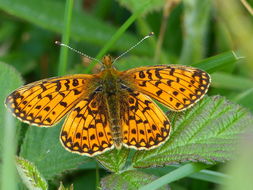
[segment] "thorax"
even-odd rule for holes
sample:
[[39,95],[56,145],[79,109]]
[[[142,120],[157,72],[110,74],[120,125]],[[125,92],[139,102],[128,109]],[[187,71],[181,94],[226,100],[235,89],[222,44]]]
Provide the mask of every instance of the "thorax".
[[114,70],[116,69],[111,68],[104,71],[102,77],[102,85],[103,91],[106,97],[109,98],[111,97],[116,98],[116,97],[119,93],[120,83],[118,75],[119,75],[119,71]]

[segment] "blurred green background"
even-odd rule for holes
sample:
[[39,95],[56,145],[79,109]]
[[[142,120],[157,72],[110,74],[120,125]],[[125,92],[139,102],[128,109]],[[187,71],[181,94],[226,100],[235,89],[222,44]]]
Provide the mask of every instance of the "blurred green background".
[[[57,40],[61,41],[63,31],[69,30],[70,39],[65,39],[69,45],[90,56],[100,58],[105,54],[109,54],[115,57],[121,54],[137,42],[144,36],[153,31],[155,36],[147,40],[125,56],[115,66],[122,70],[148,64],[176,64],[189,65],[200,64],[203,60],[220,54],[219,60],[225,60],[223,64],[211,71],[212,83],[209,95],[221,95],[247,109],[252,113],[253,109],[253,21],[252,1],[240,1],[232,0],[228,1],[216,0],[142,0],[138,1],[132,0],[75,0],[73,6],[73,12],[69,27],[64,19],[66,0],[60,0],[0,0],[0,62],[10,65],[15,68],[16,76],[21,77],[27,83],[61,74],[84,73],[92,73],[97,71],[100,66],[88,61],[73,52],[69,52],[59,60],[60,47],[53,43]],[[106,176],[107,171],[97,166],[95,161],[86,160],[89,164],[80,166],[78,170],[70,173],[66,172],[53,178],[49,182],[50,189],[57,189],[59,181],[63,181],[64,185],[68,186],[73,183],[75,189],[95,189],[98,182],[98,171],[100,176]],[[199,179],[185,178],[171,184],[171,188],[179,190],[190,189],[213,189],[218,188],[216,183]],[[17,152],[21,151],[20,146],[24,140],[27,127],[18,128],[17,142]],[[234,55],[234,61],[226,62],[226,55]],[[18,187],[12,186],[14,188],[25,189],[17,176]],[[246,178],[243,189],[247,189],[247,182],[252,185],[252,180]],[[243,160],[252,161],[253,157],[250,153]],[[236,170],[231,163],[227,170],[232,172]],[[237,159],[237,168],[245,168],[240,163]],[[211,69],[215,62],[209,61],[208,64]],[[1,176],[3,181],[6,171],[2,170]],[[69,156],[69,159],[78,159],[82,162],[81,158]],[[219,171],[220,165],[211,169]],[[232,190],[236,185],[229,187],[223,187]],[[252,142],[251,135],[247,142]],[[6,109],[1,105],[1,110]],[[1,134],[5,133],[0,129]],[[14,77],[10,75],[4,77]],[[59,65],[60,61],[63,66]],[[242,152],[247,150],[241,149]]]

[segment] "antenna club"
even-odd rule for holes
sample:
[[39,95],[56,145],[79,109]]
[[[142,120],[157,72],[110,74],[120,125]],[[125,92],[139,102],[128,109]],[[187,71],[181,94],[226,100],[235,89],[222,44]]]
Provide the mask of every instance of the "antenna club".
[[154,32],[151,32],[147,35],[150,37],[154,35]]
[[61,45],[61,42],[57,41],[55,41],[56,46],[57,45]]

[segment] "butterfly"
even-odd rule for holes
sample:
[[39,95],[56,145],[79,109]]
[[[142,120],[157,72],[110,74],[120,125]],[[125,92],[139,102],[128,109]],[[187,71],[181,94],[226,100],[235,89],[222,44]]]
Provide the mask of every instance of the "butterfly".
[[172,65],[145,66],[124,71],[117,71],[113,65],[114,61],[110,56],[105,56],[102,60],[103,69],[98,74],[77,74],[60,77],[49,78],[28,84],[17,89],[6,98],[5,104],[13,113],[18,119],[26,123],[43,127],[50,127],[56,124],[66,115],[66,118],[61,130],[60,140],[64,148],[71,152],[92,157],[98,155],[114,148],[120,149],[122,146],[139,150],[147,150],[155,148],[161,145],[168,140],[171,130],[171,125],[169,120],[166,115],[151,98],[156,100],[166,106],[173,111],[182,111],[192,106],[203,97],[206,93],[210,84],[211,79],[208,73],[196,68],[186,66]]

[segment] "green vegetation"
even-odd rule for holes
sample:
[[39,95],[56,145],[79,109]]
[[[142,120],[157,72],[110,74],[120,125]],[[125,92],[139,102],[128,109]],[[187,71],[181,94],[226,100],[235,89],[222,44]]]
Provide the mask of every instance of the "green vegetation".
[[[239,1],[205,0],[115,0],[88,1],[80,0],[32,0],[0,0],[0,7],[0,154],[0,189],[98,189],[166,189],[171,188],[176,190],[193,189],[250,189],[253,185],[252,179],[253,139],[253,58],[252,13],[253,2],[244,0]],[[193,107],[183,112],[176,113],[162,107],[171,121],[173,127],[171,138],[160,147],[149,151],[136,151],[123,148],[119,151],[113,150],[92,158],[70,153],[63,148],[59,140],[62,122],[51,128],[40,128],[22,123],[13,117],[4,106],[4,100],[8,94],[23,84],[53,76],[77,73],[94,73],[101,65],[81,59],[79,55],[55,45],[56,40],[66,43],[90,56],[100,59],[108,53],[115,57],[128,49],[151,31],[155,33],[154,37],[148,39],[118,61],[115,65],[120,71],[141,66],[164,64],[175,64],[190,65],[207,71],[212,76],[212,84],[207,96]]]

